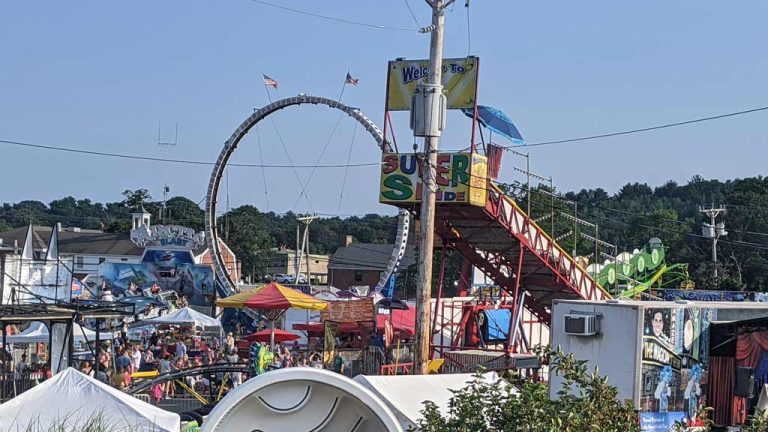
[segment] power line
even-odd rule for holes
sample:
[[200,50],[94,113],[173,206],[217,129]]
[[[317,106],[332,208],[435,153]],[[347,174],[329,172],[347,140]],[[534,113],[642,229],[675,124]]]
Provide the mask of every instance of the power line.
[[467,47],[468,57],[471,53],[471,32],[470,9],[470,0],[466,0],[465,5],[466,12],[467,28]]
[[665,124],[642,128],[596,135],[574,138],[533,143],[525,145],[525,147],[532,147],[583,141],[619,136],[645,132],[662,129],[721,119],[731,117],[758,112],[768,110],[768,106],[761,107],[734,112],[673,123],[669,123]]
[[409,0],[404,0],[406,6],[410,14],[417,26],[417,27],[421,28],[422,27],[417,18],[408,1]]
[[382,30],[391,30],[413,32],[419,32],[419,29],[406,28],[402,27],[382,25],[351,20],[329,16],[307,11],[292,8],[275,4],[261,0],[251,0],[252,2],[263,5],[295,13],[309,16],[330,21],[337,22]]
[[[0,140],[0,144],[12,145],[22,147],[58,151],[79,154],[83,154],[116,158],[157,162],[165,162],[183,164],[211,166],[216,164],[213,162],[177,159],[169,159],[154,157],[105,152],[46,145],[28,143],[24,142],[8,140]],[[382,162],[373,162],[369,163],[341,164],[315,165],[287,165],[243,163],[228,163],[226,166],[260,168],[334,168],[357,167],[380,166]]]
[[[592,207],[598,209],[626,215],[647,218],[653,218],[682,225],[688,226],[688,222],[681,220],[668,218],[657,214],[639,213],[607,207],[596,204],[578,200],[574,198],[570,198],[556,194],[552,194],[558,199],[576,203],[580,206]],[[744,234],[762,236],[768,236],[768,233],[748,231],[729,228],[730,231]],[[527,189],[519,185],[503,183],[505,186],[519,190],[524,192]],[[536,189],[532,189],[532,192],[541,193],[541,191]],[[657,209],[661,211],[666,209]]]

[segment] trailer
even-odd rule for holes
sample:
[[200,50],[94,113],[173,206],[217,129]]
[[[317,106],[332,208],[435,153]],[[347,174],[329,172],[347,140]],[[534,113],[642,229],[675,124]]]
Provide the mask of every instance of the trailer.
[[[703,425],[698,415],[702,406],[710,406],[707,402],[711,394],[710,384],[715,377],[710,376],[710,331],[713,324],[740,321],[768,317],[768,305],[760,303],[708,302],[677,301],[673,302],[616,300],[598,301],[553,300],[552,347],[558,346],[578,359],[587,361],[589,369],[597,368],[600,374],[607,377],[609,383],[617,388],[619,400],[632,403],[638,410],[642,431],[666,431],[677,421],[682,421],[691,427]],[[550,397],[556,397],[564,381],[552,373],[550,380]]]

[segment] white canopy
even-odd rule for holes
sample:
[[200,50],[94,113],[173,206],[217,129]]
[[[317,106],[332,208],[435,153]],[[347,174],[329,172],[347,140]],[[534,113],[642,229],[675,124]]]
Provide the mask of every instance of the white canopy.
[[[45,324],[38,321],[33,321],[29,327],[19,334],[7,336],[7,343],[11,344],[16,343],[49,343],[49,331]],[[81,326],[75,322],[73,325],[74,341],[79,342],[94,342],[96,339],[96,332]],[[99,336],[100,340],[106,341],[113,338],[113,333],[101,332]]]
[[[474,378],[474,374],[433,374],[429,375],[365,376],[359,375],[352,379],[370,390],[386,402],[400,422],[403,429],[416,428],[418,419],[422,418],[421,412],[424,408],[424,401],[429,400],[435,403],[443,415],[448,414],[448,403],[453,394],[452,390],[456,391],[468,385]],[[494,383],[499,380],[496,372],[484,373],[485,380],[489,383]]]
[[213,327],[217,328],[221,328],[220,320],[207,316],[188,307],[186,307],[167,314],[143,321],[146,323],[157,325],[167,325],[190,326],[209,328]]
[[60,373],[5,403],[0,406],[0,423],[4,430],[59,430],[57,426],[63,423],[68,431],[84,430],[87,423],[97,417],[108,430],[115,431],[178,432],[180,428],[180,418],[178,414],[171,413],[144,402],[85,375],[69,367]]

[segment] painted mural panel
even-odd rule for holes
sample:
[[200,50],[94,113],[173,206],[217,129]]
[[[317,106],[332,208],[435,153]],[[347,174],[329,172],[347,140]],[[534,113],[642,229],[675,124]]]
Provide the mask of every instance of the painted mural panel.
[[715,311],[711,309],[688,307],[676,307],[672,308],[647,308],[644,315],[643,334],[641,412],[654,413],[653,418],[643,430],[659,430],[660,425],[670,424],[671,419],[685,418],[688,425],[693,426],[701,424],[696,414],[705,403],[706,372],[708,364],[709,326],[714,317]]
[[98,273],[108,284],[115,296],[122,296],[127,290],[136,289],[143,291],[150,290],[154,284],[158,285],[161,291],[173,291],[180,295],[183,294],[188,298],[191,305],[200,306],[207,306],[206,294],[211,294],[214,287],[213,272],[210,266],[193,264],[190,251],[179,251],[147,250],[141,263],[136,264],[120,263],[102,263],[99,267]]

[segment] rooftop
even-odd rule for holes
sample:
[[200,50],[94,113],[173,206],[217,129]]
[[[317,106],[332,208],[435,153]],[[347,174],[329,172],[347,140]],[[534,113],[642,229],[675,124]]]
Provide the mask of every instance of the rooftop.
[[[394,244],[352,243],[351,245],[339,247],[330,260],[328,268],[338,270],[365,270],[382,271],[386,270],[388,264],[394,248]],[[415,255],[415,251],[412,246],[408,246],[401,261],[400,268],[404,268],[416,263]]]
[[[106,233],[101,231],[75,228],[64,228],[58,232],[58,245],[60,254],[124,255],[129,256],[141,256],[144,250],[131,241],[129,233]],[[47,250],[52,228],[43,226],[33,226],[33,246],[36,251]],[[16,243],[19,248],[23,247],[28,227],[19,227],[0,234],[0,238],[5,245],[12,246]]]

